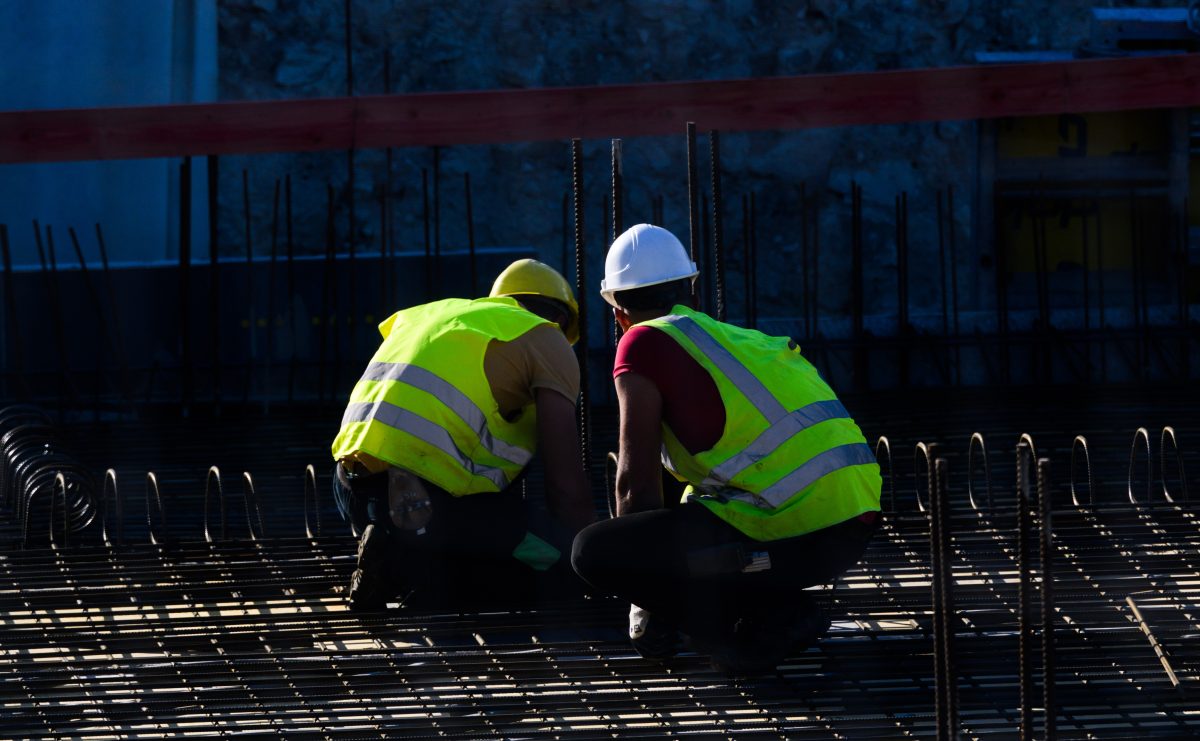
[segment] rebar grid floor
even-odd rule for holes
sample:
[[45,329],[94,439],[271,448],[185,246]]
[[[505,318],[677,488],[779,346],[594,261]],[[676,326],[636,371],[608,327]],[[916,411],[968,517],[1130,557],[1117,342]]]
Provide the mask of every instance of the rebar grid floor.
[[[0,711],[4,736],[158,737],[267,734],[332,738],[428,737],[543,738],[702,736],[844,739],[934,738],[936,731],[930,528],[921,467],[902,437],[930,420],[897,411],[863,423],[864,430],[892,424],[892,466],[885,465],[885,523],[861,564],[821,594],[835,621],[827,637],[764,677],[730,678],[711,670],[706,658],[686,650],[665,668],[637,657],[624,636],[626,606],[606,598],[546,598],[534,607],[465,613],[397,608],[374,614],[349,613],[343,602],[356,544],[330,516],[327,470],[318,477],[323,532],[307,538],[297,508],[304,482],[296,466],[314,447],[305,441],[324,423],[247,425],[209,440],[132,428],[109,433],[106,445],[127,450],[122,467],[139,465],[136,439],[152,441],[155,458],[179,470],[160,477],[166,505],[166,545],[148,544],[141,481],[123,474],[123,543],[105,546],[95,536],[0,553]],[[1052,574],[1054,727],[1058,738],[1191,738],[1200,724],[1200,515],[1169,478],[1177,502],[1165,501],[1158,478],[1145,498],[1142,457],[1135,458],[1133,486],[1129,485],[1129,419],[1114,413],[1108,427],[1091,427],[1090,488],[1079,463],[1068,465],[1071,444],[1043,430],[1033,433],[1038,455],[1055,461]],[[1022,706],[1020,613],[1012,445],[1003,410],[996,410],[997,435],[989,434],[990,498],[976,450],[968,476],[966,436],[956,431],[939,439],[953,472],[950,484],[957,712],[962,738],[1017,738]],[[254,469],[259,484],[266,533],[250,541],[240,492],[224,466],[229,538],[208,544],[202,536],[204,464],[186,464],[211,442],[235,445],[246,439],[272,439],[282,452]],[[1026,687],[1040,739],[1044,722],[1040,631],[1031,627],[1024,638],[1033,683]],[[611,436],[611,419],[595,420],[597,446]],[[1035,627],[1043,572],[1032,572]],[[215,533],[218,507],[210,501],[208,522]],[[1185,464],[1192,433],[1180,431]],[[1179,418],[1194,420],[1196,410],[1178,407]]]

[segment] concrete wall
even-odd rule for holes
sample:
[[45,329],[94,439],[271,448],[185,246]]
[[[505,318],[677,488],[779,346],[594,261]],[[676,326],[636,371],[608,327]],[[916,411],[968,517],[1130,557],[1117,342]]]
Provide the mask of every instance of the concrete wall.
[[[216,0],[107,0],[100,2],[73,0],[0,0],[0,110],[138,105],[215,100],[216,94]],[[8,225],[15,264],[36,264],[38,260],[31,220],[54,227],[57,261],[75,262],[66,234],[68,226],[79,232],[87,259],[98,259],[93,225],[101,223],[111,260],[158,260],[178,255],[178,161],[141,160],[0,166],[0,222]],[[202,254],[207,248],[207,228],[203,210],[194,217],[193,250]],[[194,193],[203,194],[202,166],[194,177]],[[193,198],[196,209],[204,209],[202,199]]]

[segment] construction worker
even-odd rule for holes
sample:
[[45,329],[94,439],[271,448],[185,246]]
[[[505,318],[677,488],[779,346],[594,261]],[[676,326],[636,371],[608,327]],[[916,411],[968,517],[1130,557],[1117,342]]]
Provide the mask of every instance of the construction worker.
[[[513,262],[496,279],[488,298],[441,300],[399,311],[378,325],[384,340],[353,390],[331,451],[336,462],[333,490],[339,510],[359,537],[357,565],[350,582],[349,603],[353,609],[380,609],[395,595],[455,601],[511,597],[517,580],[527,585],[534,570],[547,570],[559,560],[556,539],[565,549],[576,531],[594,520],[595,509],[582,470],[575,411],[580,369],[570,345],[579,338],[578,305],[569,284],[557,271],[533,259]],[[523,471],[537,449],[541,452],[545,471],[546,507],[552,519],[540,536],[529,531],[532,511],[523,497]]]
[[[733,674],[772,670],[789,652],[811,645],[827,628],[830,621],[802,589],[830,582],[859,560],[878,524],[881,480],[876,459],[855,422],[793,341],[720,322],[694,309],[692,285],[699,272],[674,234],[659,227],[640,223],[618,237],[607,254],[601,293],[624,332],[617,349],[613,371],[620,412],[615,518],[588,526],[575,538],[571,562],[580,576],[597,590],[631,601],[630,636],[634,647],[646,658],[666,660],[679,649],[682,633],[719,668]],[[661,465],[686,485],[681,503],[664,502]]]

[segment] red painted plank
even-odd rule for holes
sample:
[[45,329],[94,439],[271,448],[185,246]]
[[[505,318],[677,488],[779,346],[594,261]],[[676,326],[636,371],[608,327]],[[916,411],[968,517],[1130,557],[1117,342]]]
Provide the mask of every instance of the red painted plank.
[[1200,106],[1200,54],[851,73],[719,81],[697,81],[603,86],[134,107],[0,112],[0,163],[364,148],[493,143],[678,134],[690,120],[702,130],[777,130],[1114,110]]

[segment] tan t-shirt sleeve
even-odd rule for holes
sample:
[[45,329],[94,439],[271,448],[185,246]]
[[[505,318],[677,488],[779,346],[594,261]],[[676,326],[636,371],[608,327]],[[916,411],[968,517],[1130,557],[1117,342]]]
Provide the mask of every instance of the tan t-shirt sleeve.
[[574,352],[563,334],[557,327],[548,324],[539,326],[510,342],[492,342],[485,353],[484,370],[502,414],[510,418],[526,406],[534,402],[535,389],[547,388],[558,392],[574,403],[578,397],[580,385],[580,372]]

